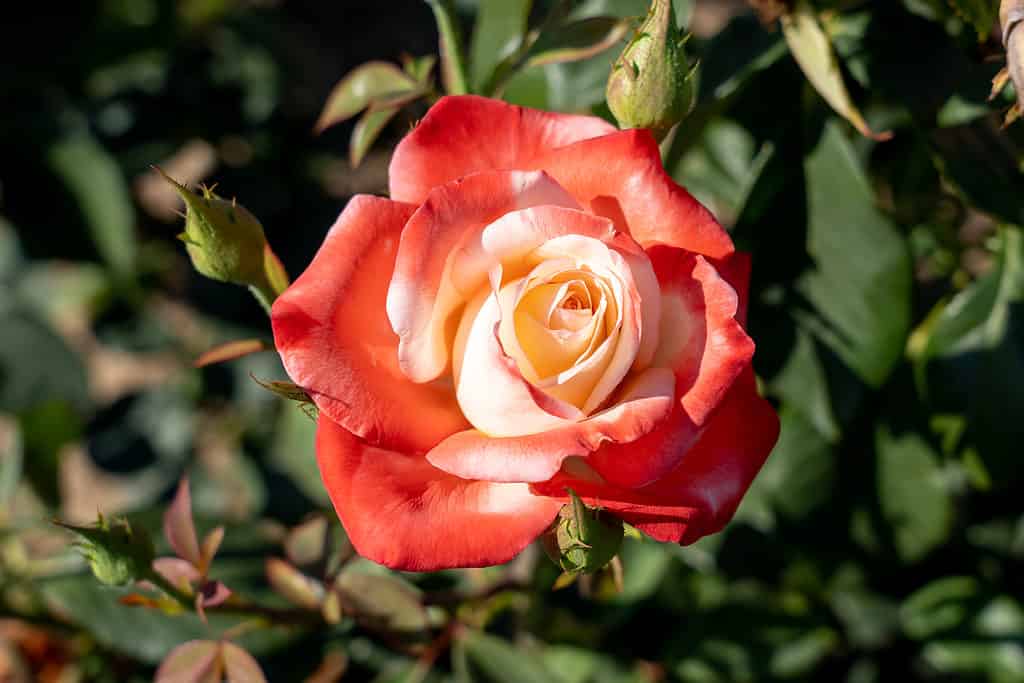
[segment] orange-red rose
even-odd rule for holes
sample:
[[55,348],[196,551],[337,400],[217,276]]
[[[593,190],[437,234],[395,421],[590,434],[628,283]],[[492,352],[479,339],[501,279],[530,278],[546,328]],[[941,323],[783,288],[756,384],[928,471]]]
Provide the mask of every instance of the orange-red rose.
[[348,534],[360,554],[392,567],[416,571],[507,562],[546,529],[565,501],[567,486],[658,540],[688,543],[724,527],[779,434],[776,413],[757,394],[751,364],[754,344],[743,329],[749,265],[709,212],[665,173],[654,139],[645,130],[618,131],[598,118],[540,112],[474,96],[442,98],[396,149],[390,167],[390,199],[360,195],[350,201],[307,270],[272,306],[275,341],[289,375],[312,396],[320,410],[316,451],[323,479]]

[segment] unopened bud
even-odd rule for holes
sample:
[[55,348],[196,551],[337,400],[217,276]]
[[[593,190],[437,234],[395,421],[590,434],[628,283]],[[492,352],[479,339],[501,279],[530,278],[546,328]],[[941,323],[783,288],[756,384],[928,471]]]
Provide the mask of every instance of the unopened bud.
[[570,502],[563,507],[551,528],[542,538],[544,548],[550,558],[566,572],[571,574],[596,572],[604,567],[618,552],[621,546],[624,532],[622,522],[605,511],[588,507],[575,493],[570,490]]
[[225,199],[217,195],[212,188],[201,187],[201,196],[174,180],[157,168],[166,180],[172,184],[185,203],[185,229],[178,237],[185,243],[187,251],[196,270],[205,276],[219,281],[250,286],[267,306],[287,286],[288,281],[282,265],[267,243],[261,223],[253,214],[234,200]]
[[95,526],[83,527],[58,522],[59,525],[79,535],[77,546],[97,579],[107,585],[122,586],[150,575],[155,553],[153,542],[144,530],[132,527],[126,519],[120,518],[109,521],[100,515]]
[[684,47],[690,35],[679,36],[671,0],[653,0],[647,15],[627,46],[613,65],[606,92],[607,104],[622,128],[649,128],[658,140],[662,139],[672,127],[688,115],[694,103],[694,79],[696,68],[688,65]]

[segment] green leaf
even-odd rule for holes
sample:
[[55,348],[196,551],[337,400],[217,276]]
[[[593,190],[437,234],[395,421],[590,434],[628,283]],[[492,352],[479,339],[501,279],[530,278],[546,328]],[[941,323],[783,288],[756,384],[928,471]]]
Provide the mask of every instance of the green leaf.
[[437,57],[431,54],[416,58],[405,56],[402,57],[403,67],[406,73],[418,83],[426,88],[429,85],[432,71],[437,61]]
[[1019,642],[1008,641],[992,643],[979,640],[967,640],[965,641],[940,641],[928,643],[923,650],[921,657],[928,667],[937,672],[952,677],[948,680],[975,680],[983,678],[994,683],[1015,683],[1024,679],[1024,653]]
[[834,110],[849,121],[862,135],[881,140],[891,137],[891,133],[875,134],[869,127],[859,110],[853,102],[845,85],[830,38],[819,22],[814,9],[806,0],[797,0],[793,9],[782,16],[781,22],[783,34],[793,56],[812,85]]
[[54,400],[62,400],[71,404],[79,413],[84,414],[91,406],[86,371],[80,359],[64,341],[36,316],[27,311],[0,306],[0,328],[4,329],[0,337],[0,410],[18,413]]
[[623,41],[629,33],[632,23],[629,19],[615,17],[597,16],[570,22],[541,33],[537,40],[530,48],[526,63],[527,67],[586,60],[608,50]]
[[936,454],[924,439],[913,433],[893,434],[886,426],[880,426],[876,432],[878,497],[882,515],[891,529],[894,544],[901,559],[908,563],[918,561],[948,538],[953,519],[953,507]]
[[103,260],[120,276],[130,275],[135,269],[137,244],[134,226],[135,218],[131,197],[125,178],[115,159],[91,135],[80,133],[59,139],[46,150],[46,157],[51,167],[77,202],[94,244]]
[[799,414],[787,405],[780,411],[781,429],[779,440],[741,504],[738,516],[743,517],[744,508],[759,501],[791,520],[805,519],[831,499],[836,475],[836,464],[830,443],[810,424]]
[[836,649],[840,643],[839,635],[832,629],[825,627],[819,627],[780,644],[772,655],[770,663],[770,669],[773,674],[781,678],[793,678],[810,674],[819,663],[823,659]]
[[340,596],[347,613],[351,613],[364,627],[388,634],[397,633],[415,635],[425,632],[429,627],[429,621],[418,589],[394,574],[367,571],[358,563],[349,563],[336,580],[333,588]]
[[439,35],[439,51],[441,59],[442,82],[447,94],[452,95],[465,94],[469,92],[469,85],[465,61],[465,55],[462,38],[457,16],[450,0],[426,0],[434,15]]
[[371,61],[357,67],[336,84],[329,95],[315,126],[315,132],[319,133],[335,124],[345,121],[368,107],[375,101],[408,94],[420,89],[420,85],[414,78],[391,63],[380,61]]
[[[0,215],[0,283],[6,285],[15,283],[15,278],[24,265],[24,258],[18,236],[13,226]],[[0,304],[4,303],[3,299],[0,299]]]
[[296,405],[285,403],[281,407],[269,453],[271,467],[289,478],[305,496],[318,505],[330,507],[330,501],[320,475],[316,460],[314,447],[316,430],[316,422],[312,420]]
[[620,556],[623,566],[623,590],[612,598],[612,602],[630,604],[647,598],[655,593],[670,568],[672,557],[667,546],[646,539],[638,540],[626,537],[623,542]]
[[1016,407],[1024,404],[1024,249],[1024,238],[1020,228],[1006,228],[1001,231],[1001,243],[996,264],[992,271],[957,295],[941,312],[929,329],[930,333],[923,351],[917,359],[918,379],[933,406],[945,412],[963,413],[967,418],[968,439],[977,445],[978,453],[997,486],[1008,486],[1019,477],[1019,449],[1024,437],[1024,422],[1014,417]]
[[0,429],[0,512],[4,509],[5,504],[15,495],[23,473],[24,451],[20,431],[12,424],[4,424]]
[[[617,51],[609,48],[590,59],[572,62],[550,63],[543,68],[547,78],[549,107],[555,110],[577,112],[585,111],[604,104],[607,79]],[[581,4],[572,11],[571,20],[575,21],[592,17],[609,16],[632,19],[645,13],[648,3],[644,0],[590,0]]]
[[643,683],[649,679],[641,674],[628,671],[617,662],[614,658],[585,648],[566,645],[553,645],[545,648],[540,657],[541,663],[554,677],[560,683]]
[[900,607],[900,616],[903,629],[908,636],[917,640],[926,640],[934,637],[938,634],[956,629],[966,622],[973,612],[977,609],[982,598],[982,590],[980,584],[973,576],[958,576],[945,578],[933,581],[909,596]]
[[532,0],[480,0],[470,48],[470,75],[476,91],[479,91],[490,78],[495,68],[502,58],[518,48],[525,36]]
[[[205,625],[196,614],[186,613],[170,616],[160,611],[121,604],[118,599],[136,589],[118,589],[102,586],[89,575],[75,575],[48,580],[40,585],[43,598],[50,611],[88,630],[97,641],[107,648],[151,664],[157,664],[175,647],[187,641],[211,638],[246,619],[208,612],[209,626]],[[258,655],[278,650],[288,644],[297,634],[295,629],[278,626],[249,632],[238,639],[239,643]]]
[[387,125],[399,111],[402,106],[384,106],[384,107],[368,109],[359,120],[354,128],[350,139],[349,154],[350,165],[354,168],[358,167],[368,151]]
[[973,206],[1002,220],[1018,225],[1024,224],[1024,204],[1018,198],[1024,194],[1024,175],[1021,171],[1018,152],[1011,146],[1006,145],[1006,137],[986,119],[966,125],[933,130],[929,137],[935,152],[935,162],[944,178],[953,184]]
[[800,278],[798,289],[813,305],[816,315],[802,317],[801,321],[828,346],[869,386],[880,387],[903,354],[910,321],[911,265],[906,246],[888,219],[876,208],[874,196],[850,143],[834,123],[829,123],[816,147],[805,162],[808,214],[808,251],[817,268]]
[[99,265],[85,262],[75,263],[60,261],[36,262],[23,270],[16,291],[22,300],[48,320],[57,321],[73,316],[86,320],[92,320],[108,299],[110,294],[110,280],[108,271]]
[[774,145],[770,141],[758,145],[751,134],[737,123],[719,117],[705,127],[697,143],[691,147],[678,163],[669,169],[673,177],[682,184],[725,225],[733,224],[740,214],[755,184],[774,152]]
[[947,0],[961,18],[973,26],[978,35],[978,41],[982,42],[989,37],[997,17],[997,0]]
[[829,596],[830,603],[839,620],[843,625],[846,638],[856,647],[867,649],[878,649],[890,643],[894,634],[899,628],[898,610],[891,600],[882,595],[874,593],[862,588],[837,590]]
[[463,650],[470,669],[471,679],[475,683],[560,683],[558,679],[535,657],[514,647],[503,639],[481,632],[467,629],[457,642],[458,647]]

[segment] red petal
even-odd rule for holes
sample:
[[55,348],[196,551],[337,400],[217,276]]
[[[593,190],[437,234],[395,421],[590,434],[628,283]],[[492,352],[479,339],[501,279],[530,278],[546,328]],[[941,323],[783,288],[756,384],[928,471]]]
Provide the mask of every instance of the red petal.
[[735,252],[728,258],[712,262],[717,273],[735,290],[738,297],[738,307],[735,317],[738,322],[746,329],[749,289],[752,265],[750,254],[743,252]]
[[614,132],[615,128],[600,118],[547,112],[524,108],[477,96],[449,96],[439,100],[413,130],[396,148],[389,169],[390,196],[397,201],[421,204],[432,189],[455,179],[480,171],[534,168],[530,162],[554,148]]
[[[606,480],[620,486],[638,488],[658,479],[672,469],[696,440],[709,419],[744,368],[749,367],[755,346],[737,320],[739,300],[736,292],[715,270],[706,259],[672,248],[656,247],[648,251],[662,291],[659,345],[651,365],[671,368],[676,376],[676,395],[680,397],[680,407],[653,431],[632,444],[608,444],[590,456],[590,463]],[[734,274],[742,274],[742,268],[736,268]]]
[[731,239],[708,210],[683,188],[674,182],[664,169],[657,144],[647,130],[628,130],[580,142],[555,150],[527,167],[543,169],[551,175],[581,203],[595,213],[610,218],[620,230],[626,230],[645,248],[658,243],[716,258],[723,258],[735,251]]
[[758,396],[753,371],[748,369],[740,377],[700,438],[668,475],[649,485],[638,489],[619,488],[613,485],[596,483],[561,473],[548,482],[532,485],[537,494],[565,497],[565,488],[569,486],[590,504],[605,507],[658,541],[691,543],[703,536],[720,531],[733,515],[740,501],[776,442],[779,430],[778,418],[770,404]]
[[321,414],[317,434],[317,455],[321,473],[337,512],[355,548],[364,557],[398,570],[429,571],[443,568],[488,566],[509,561],[547,528],[562,505],[560,501],[533,495],[526,484],[497,483],[460,479],[435,468],[421,456],[408,455],[368,445]]
[[272,315],[275,343],[289,376],[311,394],[321,411],[368,442],[405,451],[425,452],[444,438],[469,426],[458,409],[452,388],[438,383],[414,384],[405,377],[398,365],[398,340],[386,316],[385,305],[389,278],[392,273],[401,230],[416,208],[381,198],[362,195],[353,198],[332,228],[311,265],[274,303]]
[[625,395],[612,407],[585,420],[541,433],[515,437],[492,437],[474,429],[453,435],[428,452],[426,457],[434,466],[460,477],[498,482],[539,482],[547,480],[557,473],[565,459],[572,456],[586,456],[606,442],[629,443],[650,432],[672,409],[673,378],[669,370],[659,368],[649,370],[634,381],[633,385],[625,388]]
[[737,293],[706,259],[674,249],[658,247],[648,252],[662,290],[662,324],[659,337],[660,343],[653,364],[671,367],[677,375],[677,393],[688,416],[698,425],[702,425],[717,406],[743,368],[748,366],[754,352],[754,344],[736,319],[739,309],[739,299]]

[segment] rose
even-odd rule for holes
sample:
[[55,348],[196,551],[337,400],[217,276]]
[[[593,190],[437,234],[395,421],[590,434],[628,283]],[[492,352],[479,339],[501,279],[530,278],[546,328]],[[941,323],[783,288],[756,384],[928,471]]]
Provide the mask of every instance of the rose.
[[366,558],[412,571],[507,562],[546,529],[567,499],[568,488],[658,540],[688,543],[724,527],[775,442],[779,423],[770,405],[758,396],[750,363],[755,346],[743,328],[749,264],[711,214],[665,173],[655,141],[647,131],[618,131],[598,118],[546,113],[473,96],[442,98],[397,148],[390,165],[390,199],[358,195],[349,202],[307,270],[272,306],[275,343],[289,375],[320,407],[316,446],[318,463],[331,499],[356,549]]

